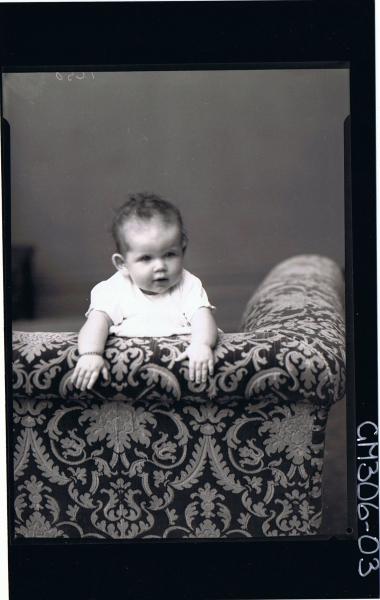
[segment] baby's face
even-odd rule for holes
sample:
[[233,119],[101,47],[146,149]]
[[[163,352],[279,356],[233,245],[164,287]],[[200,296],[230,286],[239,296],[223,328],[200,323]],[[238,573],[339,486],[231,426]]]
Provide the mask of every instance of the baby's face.
[[128,249],[124,256],[125,266],[129,276],[141,290],[157,294],[164,293],[180,281],[182,275],[184,254],[181,243],[181,234],[177,224],[165,223],[161,218],[153,218],[148,221],[142,221],[135,219],[125,224],[121,232],[125,237],[126,246]]

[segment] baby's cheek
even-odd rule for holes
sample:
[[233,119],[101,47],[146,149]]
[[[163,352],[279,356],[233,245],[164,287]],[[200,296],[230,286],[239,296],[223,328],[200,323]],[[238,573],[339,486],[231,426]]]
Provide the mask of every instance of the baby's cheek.
[[183,259],[181,258],[177,263],[176,267],[178,272],[181,273],[182,273],[183,267]]

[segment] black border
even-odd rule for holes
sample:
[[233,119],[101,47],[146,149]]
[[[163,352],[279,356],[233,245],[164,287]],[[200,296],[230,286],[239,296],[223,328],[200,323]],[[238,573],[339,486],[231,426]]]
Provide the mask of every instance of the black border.
[[[347,272],[349,350],[350,393],[356,400],[356,422],[377,421],[376,274],[374,4],[372,0],[210,2],[84,3],[0,4],[0,55],[2,71],[51,70],[100,70],[196,68],[246,68],[250,66],[315,66],[336,63],[350,66],[352,209],[346,212],[347,249],[353,268]],[[355,535],[341,539],[308,539],[254,540],[252,544],[238,541],[200,542],[89,544],[9,544],[11,598],[71,599],[96,600],[120,593],[125,599],[156,598],[363,598],[378,597],[378,570],[365,578],[358,575],[359,552]],[[10,240],[9,199],[9,166],[3,161],[5,269],[9,274],[9,255],[6,244]],[[6,321],[6,368],[10,374],[10,321]],[[10,304],[9,277],[5,277],[6,309]],[[352,469],[355,453],[352,437],[348,459]],[[371,531],[378,531],[378,518],[372,514]],[[355,422],[354,403],[348,420]],[[6,380],[9,398],[10,376]]]

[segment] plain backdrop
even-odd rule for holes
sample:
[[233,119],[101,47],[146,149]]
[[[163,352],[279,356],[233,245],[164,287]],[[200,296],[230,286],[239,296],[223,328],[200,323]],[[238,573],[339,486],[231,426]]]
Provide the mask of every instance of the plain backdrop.
[[11,129],[11,182],[12,244],[33,244],[38,317],[82,315],[87,309],[91,287],[114,273],[110,258],[114,250],[110,232],[113,210],[124,202],[129,192],[154,191],[177,204],[183,215],[190,241],[185,266],[202,279],[212,303],[217,306],[217,324],[226,331],[236,331],[246,302],[267,271],[282,259],[302,252],[328,255],[344,267],[344,148],[343,123],[349,112],[349,73],[347,69],[279,69],[275,70],[233,70],[77,73],[28,73],[5,74],[3,84],[3,111]]

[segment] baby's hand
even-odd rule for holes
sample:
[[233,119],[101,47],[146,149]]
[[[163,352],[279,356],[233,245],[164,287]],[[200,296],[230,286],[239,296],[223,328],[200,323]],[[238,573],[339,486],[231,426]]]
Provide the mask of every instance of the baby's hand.
[[195,381],[197,383],[206,383],[208,374],[213,375],[214,365],[214,357],[212,349],[207,344],[191,343],[187,348],[177,359],[178,361],[188,357],[189,359],[189,377],[191,381]]
[[80,356],[71,379],[71,381],[74,386],[82,391],[93,389],[92,388],[98,377],[101,372],[105,380],[108,380],[108,371],[102,356],[98,355],[85,355]]

